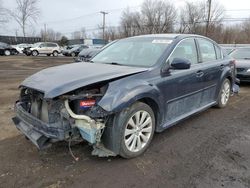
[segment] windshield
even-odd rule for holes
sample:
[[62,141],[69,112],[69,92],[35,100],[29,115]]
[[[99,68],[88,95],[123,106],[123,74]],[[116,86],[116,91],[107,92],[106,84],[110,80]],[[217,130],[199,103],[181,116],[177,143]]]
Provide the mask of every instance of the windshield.
[[240,49],[237,49],[231,52],[230,55],[232,58],[237,59],[250,59],[250,48],[244,48]]
[[134,37],[136,38],[131,38],[120,40],[114,43],[103,50],[95,56],[92,60],[95,63],[106,63],[132,66],[147,67],[154,65],[172,41],[172,40],[164,38],[139,37]]

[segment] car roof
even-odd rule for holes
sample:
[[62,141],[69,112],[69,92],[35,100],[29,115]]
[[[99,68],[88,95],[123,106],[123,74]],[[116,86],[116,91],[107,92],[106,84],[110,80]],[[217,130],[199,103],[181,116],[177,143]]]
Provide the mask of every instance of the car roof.
[[150,34],[144,35],[134,36],[135,38],[138,37],[146,37],[161,38],[175,38],[182,37],[180,38],[191,37],[197,36],[201,37],[205,37],[204,36],[193,34],[184,34],[176,33],[172,33],[170,34]]

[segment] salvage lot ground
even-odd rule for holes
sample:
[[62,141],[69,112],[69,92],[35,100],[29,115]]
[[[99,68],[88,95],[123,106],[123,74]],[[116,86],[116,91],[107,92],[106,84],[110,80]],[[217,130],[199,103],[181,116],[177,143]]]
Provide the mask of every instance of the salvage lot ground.
[[70,155],[66,143],[60,143],[56,144],[51,148],[45,151],[39,151],[16,130],[11,120],[13,114],[13,104],[18,95],[18,86],[21,81],[28,76],[44,68],[48,67],[72,62],[72,58],[58,57],[35,57],[17,56],[5,57],[1,56],[0,59],[0,139],[0,187],[93,187],[198,187],[202,188],[211,187],[235,187],[239,188],[250,187],[250,84],[241,85],[241,91],[239,95],[231,98],[228,108],[222,109],[212,108],[198,115],[192,117],[167,130],[160,134],[156,134],[150,147],[145,154],[140,157],[130,160],[126,160],[119,157],[111,158],[99,158],[91,156],[91,147],[86,143],[78,144],[72,147],[74,154],[81,159],[76,163]]

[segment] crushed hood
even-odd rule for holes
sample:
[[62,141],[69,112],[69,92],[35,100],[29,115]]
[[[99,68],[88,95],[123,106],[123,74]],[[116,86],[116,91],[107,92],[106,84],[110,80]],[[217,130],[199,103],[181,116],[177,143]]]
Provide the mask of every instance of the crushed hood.
[[74,90],[88,85],[121,77],[141,72],[147,71],[147,68],[141,68],[124,66],[103,64],[97,63],[73,63],[71,64],[64,65],[48,68],[43,70],[25,79],[21,85],[30,88],[40,91],[44,93],[44,98],[53,98]]

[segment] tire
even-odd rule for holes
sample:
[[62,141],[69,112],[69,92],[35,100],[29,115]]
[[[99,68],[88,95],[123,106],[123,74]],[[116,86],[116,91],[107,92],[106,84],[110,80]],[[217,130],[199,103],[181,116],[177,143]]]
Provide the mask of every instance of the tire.
[[4,53],[5,56],[10,56],[11,55],[11,51],[9,50],[5,50]]
[[39,54],[37,50],[35,50],[31,52],[32,56],[38,56],[38,54]]
[[58,52],[56,51],[55,51],[52,53],[54,57],[57,57],[58,56]]
[[125,158],[131,158],[136,157],[140,155],[145,152],[149,145],[153,137],[155,129],[155,118],[154,113],[150,107],[146,104],[141,102],[136,102],[131,106],[120,113],[116,115],[115,119],[119,126],[116,138],[117,140],[114,142],[120,143],[119,148],[119,155]]
[[231,83],[229,79],[225,79],[222,84],[220,90],[218,98],[218,101],[216,107],[221,108],[223,108],[227,106],[230,96],[231,90]]
[[75,57],[75,53],[73,51],[71,54],[72,57]]

